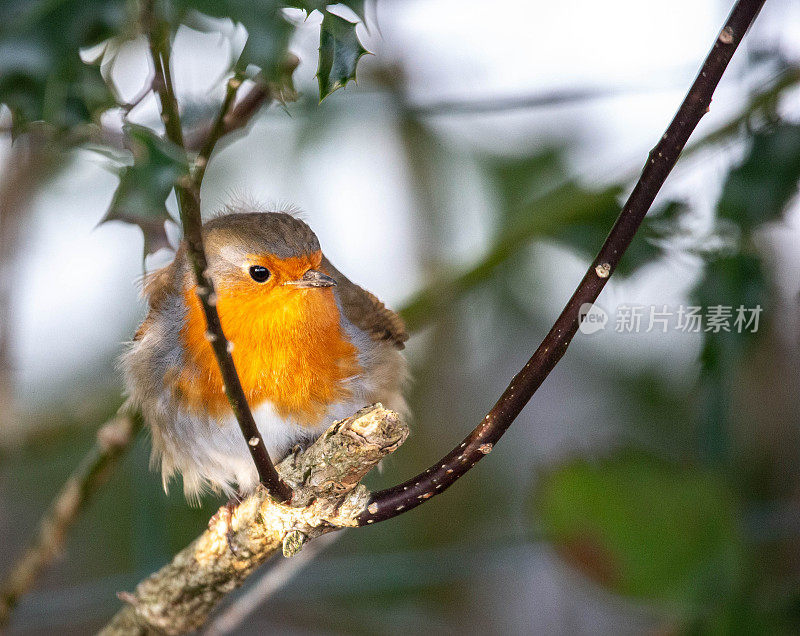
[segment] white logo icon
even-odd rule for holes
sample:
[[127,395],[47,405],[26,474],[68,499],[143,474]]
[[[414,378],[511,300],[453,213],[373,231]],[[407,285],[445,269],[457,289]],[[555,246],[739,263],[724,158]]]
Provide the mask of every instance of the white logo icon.
[[590,303],[584,303],[579,310],[579,328],[582,333],[590,335],[604,329],[608,321],[608,315],[606,311],[602,309],[599,305]]

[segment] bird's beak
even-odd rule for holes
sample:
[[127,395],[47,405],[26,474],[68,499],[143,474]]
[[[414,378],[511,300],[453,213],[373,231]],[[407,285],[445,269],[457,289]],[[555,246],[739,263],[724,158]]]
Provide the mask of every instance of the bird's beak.
[[336,282],[333,278],[317,270],[311,269],[305,273],[301,279],[284,282],[283,285],[288,285],[300,288],[318,288],[335,286]]

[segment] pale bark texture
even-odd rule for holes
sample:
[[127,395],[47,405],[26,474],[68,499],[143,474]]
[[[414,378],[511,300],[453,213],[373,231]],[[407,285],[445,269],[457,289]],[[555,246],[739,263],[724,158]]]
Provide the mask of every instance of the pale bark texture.
[[133,594],[124,593],[119,596],[127,603],[103,630],[101,634],[141,634],[150,633],[181,634],[198,629],[221,599],[244,582],[252,572],[280,549],[288,557],[300,550],[305,541],[337,529],[356,526],[358,517],[369,505],[369,491],[358,482],[384,457],[398,448],[408,436],[408,429],[395,412],[373,405],[335,424],[308,448],[291,455],[277,466],[280,477],[292,487],[294,494],[291,503],[276,503],[262,488],[246,499],[226,518],[223,507],[203,534],[175,557],[172,562],[139,584]]

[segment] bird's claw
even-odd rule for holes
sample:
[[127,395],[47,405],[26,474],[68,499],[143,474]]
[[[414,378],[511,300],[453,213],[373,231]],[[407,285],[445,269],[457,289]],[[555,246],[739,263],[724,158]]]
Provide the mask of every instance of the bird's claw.
[[230,499],[227,503],[220,507],[216,513],[211,517],[208,524],[210,529],[222,522],[225,527],[225,538],[228,546],[231,552],[234,556],[238,556],[237,551],[232,542],[233,531],[232,524],[232,516],[239,503],[239,499]]

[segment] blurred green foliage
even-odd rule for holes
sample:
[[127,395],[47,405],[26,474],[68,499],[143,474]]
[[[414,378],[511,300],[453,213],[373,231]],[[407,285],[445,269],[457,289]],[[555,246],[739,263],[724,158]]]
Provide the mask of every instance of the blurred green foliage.
[[740,227],[744,240],[750,240],[753,231],[765,223],[780,219],[790,199],[796,194],[800,175],[800,124],[778,121],[773,124],[754,129],[749,139],[749,148],[743,160],[729,172],[718,203],[718,218],[727,220]]
[[[678,389],[659,373],[615,370],[607,388],[615,403],[626,444],[575,459],[558,456],[538,466],[532,481],[519,472],[532,453],[524,444],[502,443],[489,462],[469,474],[445,496],[392,522],[346,535],[340,548],[344,562],[316,572],[316,581],[329,581],[328,593],[305,588],[294,602],[278,599],[270,611],[294,626],[351,632],[372,634],[392,620],[394,628],[449,627],[465,615],[490,632],[474,602],[487,568],[511,570],[518,564],[512,548],[544,539],[572,566],[613,593],[652,603],[668,628],[692,633],[793,633],[800,629],[800,569],[790,556],[800,554],[798,532],[770,537],[763,520],[786,506],[796,515],[796,494],[758,483],[747,448],[738,447],[733,428],[742,424],[739,404],[771,405],[769,394],[741,387],[756,350],[765,352],[765,386],[783,381],[783,367],[770,365],[776,344],[768,334],[781,327],[773,313],[775,288],[757,237],[766,224],[779,222],[797,190],[800,173],[800,126],[773,118],[752,127],[727,127],[709,140],[741,143],[745,156],[728,172],[716,208],[718,245],[697,245],[692,253],[704,259],[703,275],[691,294],[694,305],[763,306],[762,326],[757,334],[731,332],[704,333],[695,382]],[[525,359],[550,324],[518,298],[533,295],[539,281],[526,256],[529,245],[544,242],[566,248],[589,263],[617,216],[628,181],[601,187],[585,186],[570,169],[563,148],[537,148],[515,158],[477,153],[470,157],[495,204],[488,247],[465,267],[451,265],[442,201],[449,197],[439,167],[457,159],[433,128],[405,110],[402,95],[390,91],[400,116],[397,124],[419,205],[420,235],[435,274],[401,311],[412,331],[427,327],[425,348],[413,359],[415,382],[410,392],[415,432],[400,454],[387,460],[387,475],[370,477],[371,485],[392,483],[437,459],[495,399],[505,380]],[[64,130],[93,120],[114,102],[98,71],[80,62],[79,47],[137,34],[136,8],[126,1],[3,2],[0,6],[0,99],[12,109],[16,133],[38,119]],[[63,586],[95,581],[114,608],[109,579],[122,574],[130,585],[194,538],[220,501],[208,500],[202,509],[189,508],[178,491],[164,498],[157,475],[146,470],[149,441],[143,437],[75,531],[66,560],[49,580]],[[317,74],[321,99],[353,79],[364,52],[353,23],[330,12],[328,2],[179,0],[155,5],[172,35],[180,22],[213,31],[215,22],[199,19],[196,12],[243,23],[250,36],[235,70],[257,65],[266,80],[281,80],[292,26],[280,9],[285,6],[323,13]],[[137,223],[144,232],[146,254],[165,244],[166,200],[174,180],[188,171],[184,157],[149,129],[128,125],[129,154],[103,149],[120,176],[120,185],[105,219]],[[1,459],[3,482],[13,486],[4,498],[19,526],[15,552],[60,483],[90,444],[91,436],[83,423],[71,421]],[[681,223],[691,206],[681,200],[666,200],[651,211],[613,280],[633,276],[654,262],[669,268],[661,249],[685,230]],[[586,355],[575,363],[574,399],[588,400],[588,370],[602,363]],[[800,480],[794,467],[767,453],[758,459],[791,484]],[[307,126],[316,130],[330,126],[336,108],[328,99]],[[776,423],[778,442],[798,432],[797,411],[787,406],[792,416]],[[364,20],[364,0],[342,2]],[[310,149],[324,133],[299,135]],[[306,598],[319,594],[312,608]]]
[[669,462],[655,455],[627,450],[593,462],[582,460],[567,463],[544,477],[537,494],[535,521],[541,525],[544,535],[572,563],[601,583],[620,593],[666,602],[686,613],[702,606],[699,601],[708,599],[710,594],[726,593],[725,582],[738,575],[742,567],[742,542],[737,525],[735,499],[729,487],[719,475],[694,466]]
[[[800,125],[779,121],[771,125],[755,129],[749,140],[749,147],[743,159],[728,173],[717,206],[717,221],[733,238],[718,251],[708,254],[704,278],[696,287],[694,297],[697,305],[708,307],[722,305],[737,308],[761,308],[760,322],[763,329],[771,313],[770,299],[772,282],[756,247],[756,234],[765,224],[779,221],[792,197],[796,195],[800,176]],[[702,370],[698,384],[701,452],[708,462],[725,462],[731,459],[729,433],[730,399],[733,389],[734,371],[753,345],[750,330],[742,333],[721,330],[706,333],[701,358]]]
[[5,103],[12,110],[17,130],[22,130],[30,122],[42,120],[59,128],[72,126],[88,121],[96,110],[113,106],[113,99],[96,70],[88,68],[80,59],[79,49],[119,35],[127,23],[126,2],[97,0],[66,0],[59,2],[1,0],[0,5],[0,103]]
[[[719,236],[716,247],[699,250],[705,260],[704,274],[693,289],[691,304],[706,308],[718,305],[733,307],[732,324],[738,307],[761,308],[759,330],[712,330],[704,332],[697,381],[680,410],[662,401],[651,382],[641,383],[631,397],[643,407],[649,403],[657,420],[684,431],[664,446],[665,436],[657,436],[667,457],[683,457],[680,463],[623,449],[593,463],[578,461],[554,468],[537,486],[534,511],[544,534],[572,564],[603,585],[626,594],[655,599],[669,607],[681,607],[681,623],[687,630],[702,633],[789,633],[799,626],[795,610],[797,596],[788,587],[779,591],[767,583],[771,576],[798,583],[797,573],[764,561],[758,555],[775,550],[772,542],[761,543],[740,529],[752,510],[771,500],[777,507],[786,493],[748,484],[740,462],[747,461],[747,450],[734,448],[735,402],[770,399],[774,396],[742,395],[742,376],[756,347],[771,347],[768,332],[778,326],[773,312],[775,289],[763,250],[758,248],[757,236],[768,224],[779,222],[797,191],[800,178],[800,137],[796,124],[776,122],[755,129],[747,139],[745,157],[732,167],[723,185],[717,208]],[[666,206],[666,228],[675,227],[674,215],[683,213],[684,205],[673,203]],[[792,418],[775,423],[780,436],[798,428],[797,411]],[[652,260],[653,251],[647,257],[631,259],[636,267]],[[787,542],[797,548],[799,537],[793,535]],[[781,367],[771,369],[780,383]]]

